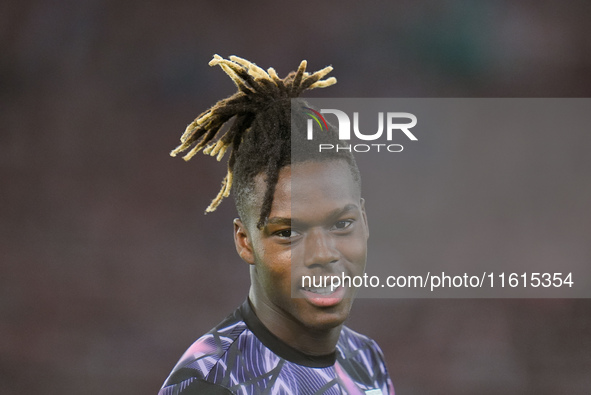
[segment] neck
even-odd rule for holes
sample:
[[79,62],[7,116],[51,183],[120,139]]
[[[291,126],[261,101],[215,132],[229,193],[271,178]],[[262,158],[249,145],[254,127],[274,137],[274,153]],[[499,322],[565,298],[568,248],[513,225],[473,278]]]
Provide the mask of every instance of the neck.
[[305,354],[317,356],[330,354],[334,352],[341,333],[342,324],[335,327],[327,328],[312,328],[305,326],[285,311],[271,303],[263,297],[258,297],[251,287],[249,295],[252,308],[259,319],[270,332],[286,344],[295,349]]

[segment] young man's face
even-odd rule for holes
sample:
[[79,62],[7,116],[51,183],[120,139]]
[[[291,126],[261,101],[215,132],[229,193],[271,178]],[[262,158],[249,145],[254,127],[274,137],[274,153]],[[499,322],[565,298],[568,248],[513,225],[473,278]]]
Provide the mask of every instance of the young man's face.
[[248,207],[246,223],[236,220],[235,225],[235,238],[238,252],[243,259],[253,265],[251,269],[251,295],[256,301],[255,306],[271,316],[282,320],[284,325],[298,325],[313,330],[322,330],[334,328],[342,324],[349,314],[354,294],[353,288],[339,288],[332,292],[328,289],[302,288],[302,276],[309,276],[358,276],[364,273],[366,260],[368,229],[364,206],[358,185],[354,180],[348,164],[343,160],[320,162],[305,162],[281,169],[268,222],[264,228],[259,230],[256,226],[266,186],[262,174],[256,178],[255,202]]

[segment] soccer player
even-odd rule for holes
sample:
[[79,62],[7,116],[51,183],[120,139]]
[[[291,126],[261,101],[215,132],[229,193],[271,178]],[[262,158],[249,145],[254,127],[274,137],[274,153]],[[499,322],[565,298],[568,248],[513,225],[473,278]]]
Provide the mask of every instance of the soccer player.
[[[220,160],[229,149],[228,171],[218,195],[207,209],[212,212],[233,189],[239,218],[234,220],[234,238],[237,253],[250,267],[251,286],[247,300],[220,324],[196,341],[183,355],[161,388],[159,395],[221,394],[393,394],[394,390],[380,349],[374,341],[344,326],[352,304],[355,290],[349,287],[314,286],[301,282],[304,275],[316,278],[345,274],[352,277],[365,273],[368,231],[364,202],[361,197],[359,172],[352,154],[347,151],[318,153],[318,143],[342,143],[333,129],[318,134],[314,142],[306,139],[307,105],[302,99],[296,99],[293,110],[290,103],[305,90],[335,84],[335,78],[322,79],[333,69],[328,67],[315,73],[306,73],[306,61],[284,79],[280,79],[272,68],[267,71],[239,57],[224,59],[216,55],[209,65],[219,65],[233,80],[239,89],[234,95],[218,102],[189,125],[181,138],[182,143],[170,155],[189,150],[184,159],[188,160],[201,149]],[[227,129],[221,128],[233,118],[233,124]]]

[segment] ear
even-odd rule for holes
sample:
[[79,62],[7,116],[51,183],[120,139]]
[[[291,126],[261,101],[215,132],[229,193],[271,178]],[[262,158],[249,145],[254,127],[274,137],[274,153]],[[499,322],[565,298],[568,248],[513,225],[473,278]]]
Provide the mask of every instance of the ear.
[[362,197],[360,200],[360,202],[361,210],[366,229],[367,237],[369,237],[369,229],[367,217],[365,209],[365,201]]
[[234,239],[236,250],[239,256],[246,262],[253,265],[255,261],[254,256],[252,245],[252,241],[249,235],[248,231],[246,227],[239,218],[235,218],[233,222],[234,226]]

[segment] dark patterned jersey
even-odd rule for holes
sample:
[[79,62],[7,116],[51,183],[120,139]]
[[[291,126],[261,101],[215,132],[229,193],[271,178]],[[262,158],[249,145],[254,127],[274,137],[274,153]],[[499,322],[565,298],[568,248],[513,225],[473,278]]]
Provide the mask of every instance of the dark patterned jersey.
[[255,315],[247,299],[236,311],[208,333],[197,340],[183,355],[160,390],[159,395],[224,394],[249,394],[305,395],[320,394],[378,395],[394,394],[393,386],[388,374],[381,350],[374,341],[343,326],[334,354],[320,356],[307,355],[285,344],[268,330]]

